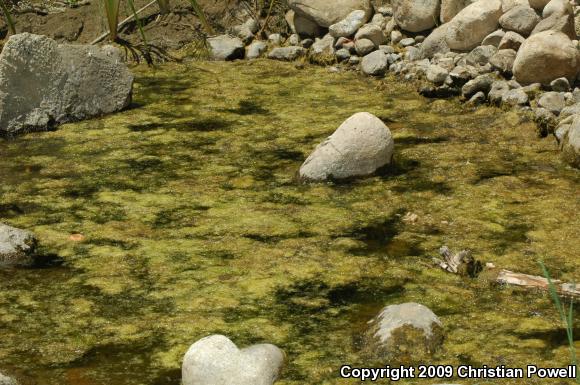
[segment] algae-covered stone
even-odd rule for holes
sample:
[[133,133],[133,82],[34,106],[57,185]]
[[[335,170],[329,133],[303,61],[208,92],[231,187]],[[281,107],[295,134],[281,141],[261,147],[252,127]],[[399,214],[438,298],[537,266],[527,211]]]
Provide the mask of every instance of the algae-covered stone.
[[444,337],[444,333],[441,321],[430,309],[423,305],[416,303],[404,303],[402,304],[386,306],[377,317],[370,321],[370,326],[365,334],[363,351],[364,355],[377,359],[392,359],[403,362],[419,360],[428,356],[437,350],[442,344]]
[[289,46],[287,47],[279,47],[275,48],[268,54],[268,58],[276,60],[290,61],[298,59],[306,54],[306,49],[298,46]]
[[0,267],[5,266],[26,266],[31,265],[34,261],[34,253],[36,246],[36,239],[33,233],[29,231],[19,229],[0,223]]
[[0,134],[10,135],[28,131],[36,131],[49,129],[63,123],[81,120],[118,111],[128,106],[131,101],[133,76],[123,61],[119,50],[112,46],[97,46],[60,44],[45,36],[22,33],[10,37],[0,55]]
[[367,112],[362,112],[353,115],[342,124],[333,134],[317,147],[300,168],[300,177],[306,180],[319,181],[366,176],[373,174],[379,169],[391,163],[394,146],[394,142],[389,128],[377,117]]
[[230,339],[221,335],[213,335],[199,340],[191,346],[185,355],[182,367],[182,385],[272,385],[278,377],[284,362],[284,353],[274,345],[268,344],[254,345],[240,350]]
[[0,385],[18,385],[18,382],[14,379],[10,377],[6,376],[1,373],[0,374]]

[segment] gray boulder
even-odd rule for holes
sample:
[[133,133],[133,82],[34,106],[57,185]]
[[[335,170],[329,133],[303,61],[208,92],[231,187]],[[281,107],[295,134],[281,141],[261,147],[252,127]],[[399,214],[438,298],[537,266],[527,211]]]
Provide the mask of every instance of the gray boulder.
[[335,0],[331,1],[325,0],[288,0],[289,7],[296,12],[296,14],[315,22],[320,27],[328,28],[332,25],[346,18],[352,11],[361,10],[365,12],[367,21],[372,13],[372,6],[369,0]]
[[123,61],[121,52],[113,46],[96,46],[59,44],[47,37],[25,33],[10,36],[0,55],[0,135],[12,135],[29,131],[36,131],[49,129],[63,123],[91,118],[115,112],[126,108],[131,102],[133,76]]
[[465,51],[473,49],[481,43],[483,39],[498,28],[499,19],[502,14],[502,4],[501,0],[487,0],[483,1],[478,1],[468,6],[461,11],[449,22],[446,36],[446,40],[449,47],[454,50]]
[[335,52],[334,45],[334,38],[329,34],[323,38],[318,40],[312,45],[311,50],[311,57],[315,62],[319,62],[324,63],[329,61],[333,57]]
[[440,12],[440,0],[393,0],[392,2],[395,22],[404,30],[411,32],[418,32],[430,29],[436,25]]
[[397,359],[402,361],[413,360],[417,361],[426,358],[441,347],[444,337],[444,331],[440,319],[426,306],[416,303],[406,303],[402,304],[386,306],[379,315],[369,322],[370,328],[365,334],[363,350],[364,355],[383,360]]
[[498,46],[500,50],[508,49],[512,49],[518,51],[521,46],[526,39],[517,33],[512,31],[508,31],[501,40]]
[[438,65],[430,65],[427,69],[426,76],[427,80],[437,85],[440,85],[444,83],[449,73],[446,69],[443,68]]
[[290,27],[293,32],[303,38],[312,38],[316,37],[321,36],[323,32],[323,28],[318,25],[317,23],[312,20],[300,15],[301,14],[296,14],[293,10],[289,10],[286,15],[286,20]]
[[355,36],[355,41],[361,39],[368,39],[372,41],[377,49],[380,44],[381,45],[386,42],[386,38],[384,34],[382,29],[378,26],[373,24],[366,24],[359,29]]
[[415,39],[411,37],[407,38],[405,38],[400,41],[399,44],[402,47],[406,47],[415,45],[416,43]]
[[212,37],[207,39],[210,47],[212,60],[227,61],[239,59],[243,59],[245,51],[243,42],[240,38],[228,35],[219,35],[221,36]]
[[307,52],[305,48],[296,46],[290,46],[286,47],[279,47],[275,48],[268,54],[268,58],[276,60],[288,61],[292,61],[304,56]]
[[529,37],[522,45],[519,50],[514,63],[514,75],[517,81],[522,84],[526,84],[539,82],[546,85],[558,78],[565,77],[571,82],[575,80],[580,67],[580,54],[575,44],[564,34],[560,32],[550,31],[544,31]]
[[567,130],[561,134],[560,148],[562,149],[563,156],[566,162],[567,162],[574,167],[580,168],[580,115],[576,115],[573,119],[572,123]]
[[580,115],[580,102],[569,106],[566,106],[560,113],[560,119],[564,119],[574,115]]
[[[369,113],[364,112],[355,114],[346,120],[333,134],[317,147],[300,168],[299,175],[303,180],[316,181],[337,180],[371,175],[391,163],[394,149],[394,142],[390,130],[380,119]],[[386,55],[378,50],[379,54]]]
[[254,38],[254,34],[258,32],[260,27],[258,23],[252,18],[249,18],[244,24],[233,27],[232,30],[233,34],[241,39],[245,43],[243,44],[248,44]]
[[491,105],[500,105],[505,94],[511,90],[508,84],[505,80],[497,80],[492,83],[491,88],[488,94],[488,98]]
[[570,83],[567,78],[564,77],[553,80],[550,84],[550,88],[554,91],[559,92],[566,92],[570,91],[571,88]]
[[525,6],[517,6],[511,9],[500,17],[499,22],[502,28],[509,31],[513,31],[524,36],[528,36],[541,19],[531,7],[523,5]]
[[545,109],[549,111],[555,115],[559,115],[566,105],[565,100],[564,94],[557,92],[546,92],[540,96],[538,102],[538,106]]
[[469,2],[468,0],[441,0],[440,19],[441,23],[446,23],[452,20]]
[[504,31],[500,29],[493,32],[486,36],[482,42],[482,45],[491,45],[497,47],[505,35],[505,31]]
[[334,24],[329,27],[329,34],[336,38],[341,37],[350,37],[354,35],[368,20],[368,13],[362,10],[355,10],[350,13],[346,18]]
[[426,58],[433,58],[437,54],[442,54],[450,52],[450,48],[446,40],[447,30],[449,23],[440,26],[434,30],[426,38],[422,44],[420,48],[421,53],[421,57]]
[[339,62],[341,62],[346,61],[350,59],[351,55],[349,50],[344,48],[340,48],[342,49],[337,50],[335,54],[336,57]]
[[517,53],[514,49],[501,49],[494,54],[490,59],[489,62],[494,68],[498,70],[502,73],[508,75],[513,72],[513,66]]
[[367,55],[372,52],[376,49],[375,45],[371,40],[362,38],[364,39],[360,39],[356,40],[355,45],[355,49],[358,55],[363,56]]
[[498,50],[497,48],[491,45],[486,46],[480,46],[475,48],[464,58],[465,64],[474,66],[477,65],[484,65],[488,63],[490,59]]
[[0,267],[31,266],[34,262],[34,257],[37,241],[33,233],[25,230],[22,230],[0,223]]
[[381,50],[377,50],[367,55],[362,58],[361,66],[361,70],[364,74],[372,76],[383,76],[388,69],[389,64],[388,55]]
[[273,47],[281,46],[283,42],[283,38],[281,34],[277,33],[273,33],[268,36],[268,41]]
[[249,59],[256,59],[260,57],[266,52],[267,48],[267,43],[263,41],[256,41],[252,43],[246,48],[246,58]]
[[473,79],[467,82],[462,88],[462,94],[465,98],[469,98],[479,91],[483,92],[486,94],[488,93],[494,80],[489,74],[483,74],[485,75],[480,75]]
[[518,89],[513,89],[505,93],[502,97],[502,104],[510,106],[524,106],[529,104],[529,98],[525,91],[521,88],[516,88]]
[[548,30],[561,32],[567,35],[572,40],[577,39],[575,25],[574,10],[571,4],[566,0],[551,0],[546,6],[542,15],[543,19],[536,26],[531,33],[532,35]]
[[277,380],[284,362],[284,353],[274,345],[266,344],[254,345],[240,350],[233,342],[223,335],[213,335],[199,340],[190,347],[184,357],[182,368],[182,385],[271,385]]

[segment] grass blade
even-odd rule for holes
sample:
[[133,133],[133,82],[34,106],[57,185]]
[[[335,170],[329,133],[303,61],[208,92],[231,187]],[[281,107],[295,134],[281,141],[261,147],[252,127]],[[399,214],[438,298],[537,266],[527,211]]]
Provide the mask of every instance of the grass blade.
[[4,0],[0,0],[0,6],[2,13],[3,13],[7,23],[9,29],[11,34],[16,34],[16,30],[14,22],[6,4]]
[[198,3],[197,0],[190,0],[190,2],[193,8],[196,15],[200,20],[206,30],[207,34],[213,35],[214,31],[206,17],[206,16],[202,9]]
[[112,41],[116,41],[118,36],[118,22],[119,12],[120,0],[103,0],[104,2],[106,16],[109,29],[109,39]]

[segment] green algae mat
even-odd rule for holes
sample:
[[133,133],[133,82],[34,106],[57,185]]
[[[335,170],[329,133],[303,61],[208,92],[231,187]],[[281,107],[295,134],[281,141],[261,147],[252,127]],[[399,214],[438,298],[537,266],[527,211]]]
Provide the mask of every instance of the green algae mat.
[[[54,261],[36,269],[0,270],[0,368],[42,385],[179,385],[181,357],[193,342],[212,333],[225,334],[240,346],[270,341],[285,350],[288,361],[279,385],[354,383],[338,379],[341,364],[366,365],[360,353],[360,337],[368,320],[387,304],[415,301],[430,307],[443,321],[447,339],[428,364],[567,366],[570,361],[565,332],[547,293],[498,286],[493,280],[463,278],[440,271],[430,262],[442,244],[456,250],[469,247],[478,259],[517,272],[542,275],[537,261],[542,258],[555,278],[580,282],[580,200],[578,192],[580,173],[563,164],[552,139],[538,140],[534,124],[525,116],[493,108],[467,109],[455,101],[431,101],[418,96],[413,89],[392,79],[379,82],[350,73],[330,73],[327,69],[264,61],[232,63],[198,63],[137,70],[133,108],[115,115],[60,127],[57,131],[0,141],[0,221],[36,232],[42,244],[42,253]],[[346,184],[299,184],[295,173],[313,148],[354,112],[369,111],[384,120],[394,133],[396,164],[388,174]],[[479,384],[523,383],[491,380]]]

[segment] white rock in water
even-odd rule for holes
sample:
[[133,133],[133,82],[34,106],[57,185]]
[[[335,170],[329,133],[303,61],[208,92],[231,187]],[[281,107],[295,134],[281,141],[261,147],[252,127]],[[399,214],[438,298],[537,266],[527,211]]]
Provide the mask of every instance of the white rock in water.
[[86,119],[118,111],[128,106],[131,101],[133,76],[122,59],[121,50],[109,45],[101,47],[86,45],[60,44],[45,36],[22,33],[9,37],[0,55],[0,134],[10,135],[30,131],[37,131],[53,128],[59,124]]
[[366,176],[371,175],[381,168],[391,163],[394,149],[394,141],[388,127],[377,117],[367,112],[355,113],[349,118],[328,138],[315,149],[313,153],[309,156],[301,167],[299,173],[302,179],[312,181],[321,181]]
[[272,385],[278,377],[284,362],[284,353],[274,345],[266,344],[254,345],[246,348],[240,349],[230,340],[226,337],[221,335],[213,335],[199,340],[190,347],[184,357],[182,368],[182,385]]
[[36,245],[36,239],[33,233],[29,231],[19,229],[0,223],[0,267],[27,266],[31,265],[33,262],[33,255]]
[[365,11],[361,10],[355,10],[350,13],[346,18],[334,24],[329,27],[329,32],[332,36],[336,38],[341,37],[349,37],[354,35],[358,30],[361,27],[366,23],[368,19],[368,15]]

